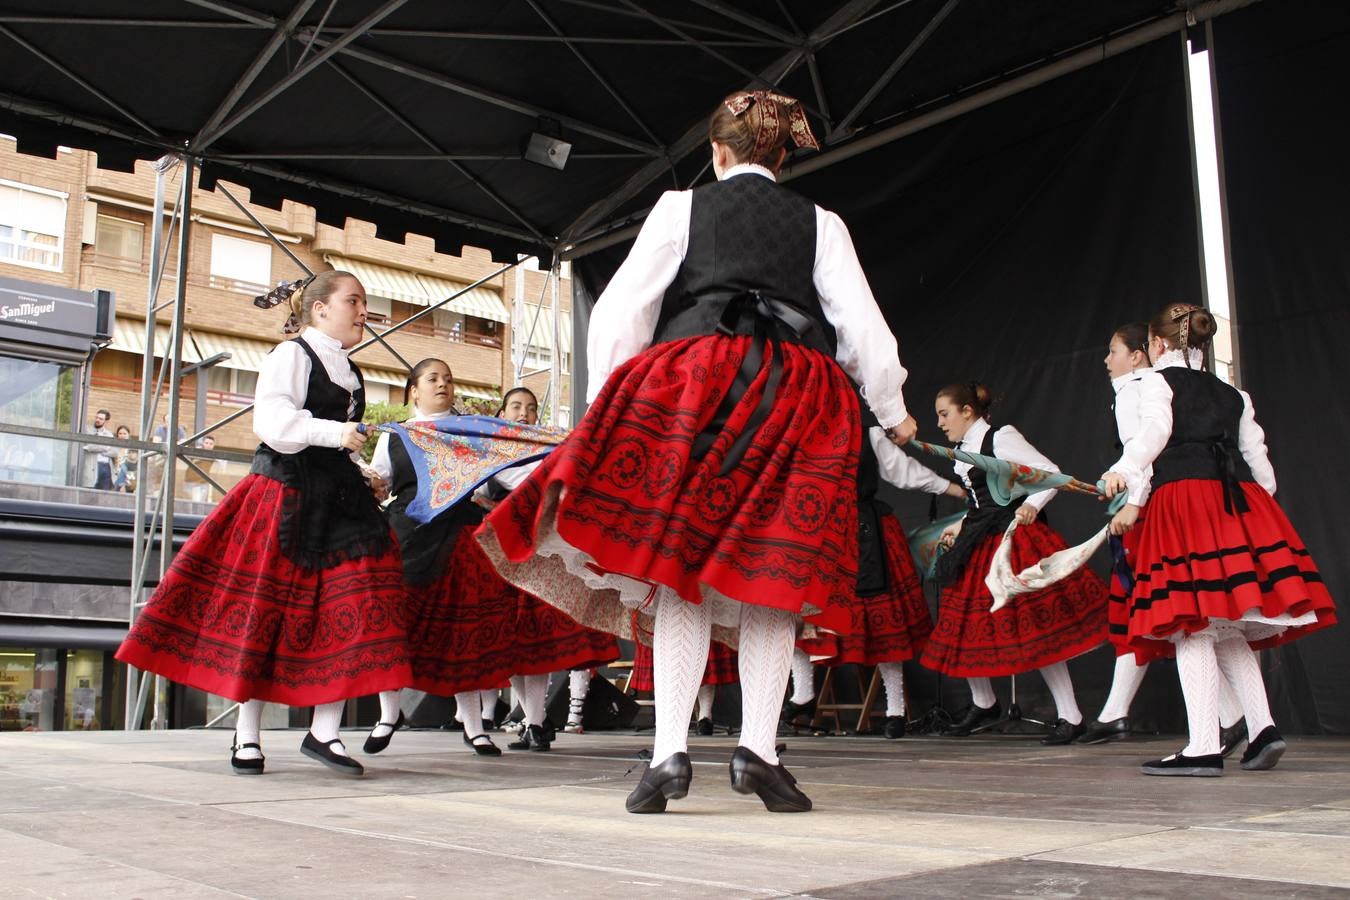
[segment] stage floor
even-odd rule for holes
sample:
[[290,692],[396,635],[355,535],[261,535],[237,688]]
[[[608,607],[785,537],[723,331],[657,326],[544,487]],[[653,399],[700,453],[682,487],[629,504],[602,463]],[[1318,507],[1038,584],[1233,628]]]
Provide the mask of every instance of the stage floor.
[[[817,806],[807,815],[772,814],[727,787],[731,738],[690,738],[696,773],[689,797],[661,816],[626,815],[622,805],[640,770],[624,774],[649,738],[619,732],[561,736],[550,753],[509,753],[496,759],[473,756],[456,732],[401,732],[359,780],[341,779],[298,753],[303,731],[265,731],[266,776],[234,777],[228,767],[229,731],[199,731],[0,734],[0,892],[6,896],[188,898],[243,897],[587,897],[1043,897],[1345,897],[1350,889],[1350,739],[1295,738],[1278,770],[1249,773],[1232,764],[1220,779],[1155,778],[1136,774],[1136,764],[1178,748],[1177,739],[1143,740],[1093,747],[1043,748],[1032,738],[983,737],[961,740],[792,737],[785,759]],[[365,733],[344,732],[344,740],[358,749]]]

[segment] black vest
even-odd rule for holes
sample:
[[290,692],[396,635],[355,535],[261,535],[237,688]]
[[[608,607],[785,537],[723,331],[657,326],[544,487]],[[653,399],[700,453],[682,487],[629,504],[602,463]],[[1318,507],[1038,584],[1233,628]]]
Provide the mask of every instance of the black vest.
[[886,551],[881,524],[881,517],[891,512],[890,506],[876,497],[879,487],[879,462],[870,440],[869,429],[880,425],[875,416],[865,404],[860,404],[862,435],[857,475],[859,554],[856,592],[859,597],[875,596],[887,592],[890,580],[886,560]]
[[390,491],[394,498],[385,509],[400,547],[405,584],[420,585],[431,583],[444,574],[452,549],[462,527],[477,527],[484,518],[482,511],[470,500],[466,498],[428,523],[420,523],[406,514],[407,505],[415,498],[418,488],[417,475],[402,438],[391,434],[388,439],[391,466]]
[[[279,540],[282,551],[296,564],[307,569],[328,568],[347,560],[386,553],[390,546],[389,529],[358,467],[351,461],[345,449],[310,446],[296,453],[281,453],[262,442],[256,450],[250,472],[280,481],[296,491],[284,498]],[[311,360],[304,407],[314,418],[335,421],[360,421],[364,413],[364,381],[358,368],[349,362],[358,379],[358,388],[353,394],[331,381],[321,359],[301,337],[294,340]]]
[[1226,508],[1231,509],[1235,503],[1240,511],[1246,511],[1246,505],[1237,484],[1255,481],[1250,468],[1242,456],[1237,442],[1244,405],[1240,392],[1209,373],[1178,366],[1157,370],[1172,390],[1173,425],[1170,439],[1153,464],[1152,488],[1184,479],[1220,480],[1224,483]]
[[[978,467],[972,467],[967,476],[971,486],[967,487],[967,512],[959,535],[953,546],[937,557],[933,566],[934,578],[939,583],[948,583],[956,580],[977,545],[987,536],[1001,533],[1008,527],[1022,501],[1018,501],[1005,506],[999,506],[990,494],[986,472]],[[994,435],[1000,426],[991,424],[978,451],[981,455],[994,457]]]
[[814,203],[757,174],[744,174],[696,188],[692,193],[689,233],[685,257],[664,298],[653,342],[717,333],[725,315],[729,320],[724,332],[752,334],[756,315],[751,308],[728,310],[728,305],[737,297],[755,293],[779,305],[780,318],[798,327],[781,328],[770,337],[806,344],[833,356],[835,337],[821,307],[813,282],[816,249],[816,215]]

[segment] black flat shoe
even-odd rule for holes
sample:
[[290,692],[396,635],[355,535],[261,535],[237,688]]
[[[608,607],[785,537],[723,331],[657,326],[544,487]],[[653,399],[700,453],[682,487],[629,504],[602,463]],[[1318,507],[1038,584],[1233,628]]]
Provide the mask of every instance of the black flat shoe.
[[334,752],[331,746],[335,744],[346,747],[339,738],[326,742],[320,741],[309,731],[302,742],[301,753],[323,764],[338,774],[351,777],[361,777],[364,773],[364,767],[358,762],[348,756]]
[[1121,740],[1127,737],[1130,732],[1130,725],[1128,717],[1122,717],[1117,719],[1104,722],[1095,719],[1087,725],[1083,733],[1076,742],[1080,744],[1097,744]]
[[711,718],[703,717],[698,720],[696,724],[696,733],[700,736],[712,736],[714,733],[714,726]]
[[[260,775],[264,773],[265,757],[261,756],[261,744],[251,742],[242,744],[231,744],[231,765],[235,774],[246,775]],[[237,755],[238,750],[255,749],[259,751],[259,756],[255,758],[241,758]]]
[[483,756],[498,757],[502,755],[502,750],[493,743],[490,737],[484,734],[472,739],[465,734],[463,738],[465,744],[473,749],[476,754]]
[[815,697],[803,704],[798,704],[790,700],[786,702],[782,718],[784,725],[793,726],[799,718],[805,717],[805,724],[808,728],[815,717],[816,703]]
[[1056,722],[1051,731],[1047,736],[1041,739],[1040,743],[1045,746],[1056,746],[1069,744],[1085,734],[1086,728],[1083,723],[1072,724],[1060,717]]
[[1287,744],[1272,725],[1265,728],[1253,739],[1249,741],[1248,746],[1241,759],[1240,765],[1241,769],[1249,771],[1274,769],[1287,748]]
[[668,800],[685,798],[692,776],[692,765],[688,753],[680,752],[671,755],[658,766],[653,767],[649,764],[639,783],[627,798],[625,806],[628,812],[638,814],[665,812]]
[[507,749],[518,751],[528,750],[538,752],[551,750],[551,740],[541,726],[535,725],[530,725],[521,730],[519,739],[508,744]]
[[796,780],[782,764],[771,765],[745,747],[737,747],[730,762],[730,777],[732,789],[741,794],[756,793],[770,812],[804,812],[812,809],[812,801],[796,787]]
[[906,732],[906,721],[904,716],[887,716],[883,728],[883,736],[890,741],[904,737]]
[[982,726],[994,723],[1002,717],[1000,705],[997,701],[992,707],[984,708],[972,704],[966,708],[962,717],[951,724],[948,728],[940,733],[945,737],[963,737],[971,735],[973,731]]
[[1220,730],[1221,755],[1228,759],[1247,738],[1247,728],[1244,716],[1231,726]]
[[1174,776],[1217,777],[1223,775],[1223,757],[1219,754],[1211,754],[1194,757],[1188,757],[1178,753],[1168,758],[1148,762],[1140,766],[1140,772],[1147,775]]
[[401,710],[396,722],[392,724],[388,723],[377,723],[376,729],[382,726],[391,728],[390,732],[382,737],[375,737],[373,728],[363,746],[363,752],[367,754],[376,754],[387,748],[395,732],[406,725],[406,719]]

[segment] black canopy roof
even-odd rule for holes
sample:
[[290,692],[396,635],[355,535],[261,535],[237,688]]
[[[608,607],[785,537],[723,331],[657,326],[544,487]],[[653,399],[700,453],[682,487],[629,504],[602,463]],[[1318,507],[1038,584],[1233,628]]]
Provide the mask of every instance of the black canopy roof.
[[[489,247],[499,259],[580,240],[651,204],[659,191],[707,178],[704,121],[717,100],[735,88],[773,85],[804,100],[823,139],[838,145],[1128,29],[1175,14],[1180,4],[1158,0],[1017,0],[514,0],[449,3],[439,0],[137,0],[5,0],[0,9],[0,131],[15,135],[24,152],[52,154],[58,144],[93,149],[103,167],[128,169],[134,160],[182,150],[201,159],[206,187],[222,178],[249,186],[254,202],[276,206],[285,198],[316,206],[320,220],[340,226],[347,216],[370,220],[390,239],[411,231],[430,235],[450,253],[465,243]],[[561,172],[520,159],[522,139],[550,119],[573,150]]]

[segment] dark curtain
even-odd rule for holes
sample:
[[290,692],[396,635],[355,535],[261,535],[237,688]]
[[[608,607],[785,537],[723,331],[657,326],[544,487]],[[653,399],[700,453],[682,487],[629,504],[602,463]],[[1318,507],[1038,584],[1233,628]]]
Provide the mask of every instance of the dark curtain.
[[[1350,408],[1345,399],[1350,378],[1337,362],[1350,331],[1350,183],[1345,170],[1350,154],[1350,126],[1342,109],[1350,85],[1344,62],[1350,55],[1350,8],[1343,4],[1283,0],[1262,3],[1216,20],[1213,41],[1228,203],[1241,376],[1266,435],[1279,486],[1277,498],[1305,541],[1341,611],[1350,588],[1350,554],[1346,554],[1344,516],[1350,505],[1350,486],[1340,468],[1350,445]],[[1262,655],[1279,725],[1290,731],[1350,734],[1350,658],[1342,625]]]

